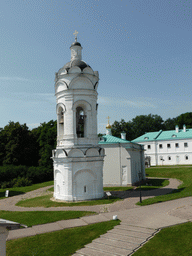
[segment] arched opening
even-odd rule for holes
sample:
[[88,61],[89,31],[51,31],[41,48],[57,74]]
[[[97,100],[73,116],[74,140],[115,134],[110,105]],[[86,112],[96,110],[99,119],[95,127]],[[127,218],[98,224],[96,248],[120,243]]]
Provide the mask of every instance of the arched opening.
[[85,137],[85,122],[86,116],[83,108],[81,107],[77,107],[76,110],[76,133],[78,138],[82,138]]
[[58,112],[58,136],[61,140],[64,134],[64,112],[62,107],[59,107]]

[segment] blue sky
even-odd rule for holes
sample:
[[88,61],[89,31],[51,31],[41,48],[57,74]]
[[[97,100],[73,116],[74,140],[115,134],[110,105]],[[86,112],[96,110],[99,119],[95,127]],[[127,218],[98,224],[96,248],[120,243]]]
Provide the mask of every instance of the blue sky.
[[175,117],[183,113],[192,111],[192,49],[191,45],[192,39],[192,1],[184,0],[106,0],[1,0],[0,19],[1,28],[0,57],[0,127],[7,125],[10,120],[15,122],[26,123],[31,130],[41,123],[56,119],[56,100],[54,94],[54,79],[55,73],[70,60],[70,46],[74,39],[73,31],[78,30],[78,40],[83,48],[83,60],[89,64],[93,69],[99,71],[100,81],[98,91],[99,95],[98,132],[105,132],[105,126],[107,122],[107,116],[110,116],[110,123],[124,119],[128,121],[138,115],[159,114],[164,120]]

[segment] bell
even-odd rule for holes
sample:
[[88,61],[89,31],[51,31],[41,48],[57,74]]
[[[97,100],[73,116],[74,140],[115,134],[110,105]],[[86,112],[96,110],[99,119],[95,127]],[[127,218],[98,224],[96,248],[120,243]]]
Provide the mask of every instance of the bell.
[[65,123],[64,122],[63,116],[62,115],[59,122],[61,124]]
[[84,116],[82,115],[79,116],[79,120],[78,124],[84,124]]

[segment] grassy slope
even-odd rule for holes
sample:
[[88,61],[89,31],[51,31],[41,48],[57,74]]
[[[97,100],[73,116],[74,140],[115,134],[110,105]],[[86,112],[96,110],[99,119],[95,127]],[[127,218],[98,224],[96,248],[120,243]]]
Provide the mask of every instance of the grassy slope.
[[92,205],[109,204],[114,202],[120,200],[120,198],[116,197],[115,198],[111,197],[108,199],[91,200],[89,201],[75,202],[67,203],[51,201],[50,198],[54,196],[52,195],[53,194],[34,198],[19,201],[16,205],[18,206],[27,207],[52,207],[71,206],[81,206]]
[[88,215],[92,215],[97,213],[94,212],[84,211],[31,211],[22,212],[12,211],[0,211],[0,218],[9,220],[23,224],[29,227],[36,225],[49,223],[61,220],[64,220],[78,218]]
[[178,225],[164,229],[158,233],[158,234],[135,253],[134,252],[134,256],[166,256],[187,256],[192,255],[192,231],[191,233],[192,227],[192,223],[190,222],[189,222],[184,224]]
[[92,240],[97,238],[120,223],[120,221],[109,221],[107,222],[99,223],[77,228],[65,229],[65,230],[48,233],[43,234],[30,237],[13,240],[7,242],[7,256],[32,256],[34,255],[39,256],[43,255],[46,256],[50,255],[59,256],[68,256],[74,254],[76,250],[80,249],[86,244],[91,243]]
[[9,190],[9,197],[12,196],[13,196],[26,193],[27,192],[28,192],[44,187],[48,186],[53,185],[53,181],[47,181],[49,182],[40,183],[29,186],[24,187],[8,188],[4,189],[0,189],[0,199],[6,198],[5,197],[5,191],[8,190]]
[[151,167],[146,169],[146,173],[151,177],[160,177],[175,178],[182,181],[183,183],[176,190],[169,194],[161,196],[157,196],[157,197],[144,200],[142,204],[138,203],[136,204],[141,205],[146,205],[165,201],[172,200],[184,197],[192,196],[192,167],[183,167],[159,168],[155,168]]

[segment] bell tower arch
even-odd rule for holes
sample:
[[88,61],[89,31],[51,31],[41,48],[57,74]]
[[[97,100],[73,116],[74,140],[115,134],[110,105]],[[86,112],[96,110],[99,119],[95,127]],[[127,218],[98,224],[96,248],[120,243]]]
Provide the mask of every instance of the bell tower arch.
[[[99,73],[93,70],[87,63],[82,60],[82,46],[77,40],[77,30],[75,33],[75,42],[71,44],[71,60],[58,71],[55,76],[55,92],[57,104],[56,110],[57,116],[57,146],[55,150],[53,150],[53,157],[55,190],[54,195],[55,198],[69,201],[78,200],[83,200],[99,198],[103,197],[103,165],[104,153],[98,145],[97,126],[97,99],[98,95],[97,90],[99,79]],[[84,177],[90,175],[89,173],[92,173],[94,177],[94,183],[89,184],[89,178]],[[78,171],[78,179],[83,179],[81,180],[75,181],[76,174]],[[89,170],[89,172],[79,172],[79,170]],[[94,186],[94,190],[86,189]],[[56,170],[60,172],[61,175],[56,174]],[[81,191],[81,194],[77,195],[77,191]],[[92,152],[92,154],[87,155],[87,152]],[[78,184],[78,189],[73,188]],[[63,182],[61,181],[61,177],[63,177]]]

